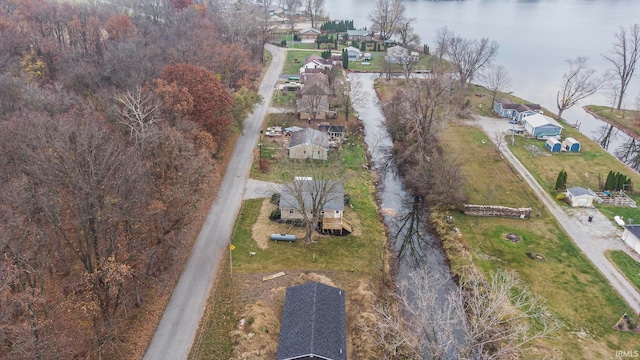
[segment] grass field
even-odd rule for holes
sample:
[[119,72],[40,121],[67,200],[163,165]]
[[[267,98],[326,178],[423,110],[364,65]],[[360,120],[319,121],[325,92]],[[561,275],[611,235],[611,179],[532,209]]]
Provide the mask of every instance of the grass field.
[[[472,252],[474,263],[486,272],[501,268],[515,270],[530,289],[547,300],[550,310],[562,320],[564,327],[551,339],[537,341],[530,355],[535,358],[538,352],[546,354],[547,348],[558,349],[566,359],[613,358],[617,349],[640,349],[637,335],[618,332],[611,329],[620,316],[630,310],[605,279],[576,247],[528,186],[510,167],[507,162],[498,157],[494,146],[479,129],[461,123],[447,127],[442,137],[446,151],[458,155],[458,161],[462,165],[469,202],[517,207],[530,206],[533,210],[532,218],[528,220],[496,218],[484,218],[455,215],[455,220]],[[516,243],[506,240],[506,233],[516,233],[523,239]],[[544,261],[531,260],[525,253],[538,253],[546,257]]]
[[636,138],[640,138],[640,111],[636,110],[626,110],[628,109],[616,110],[607,106],[587,105],[585,109],[592,112],[611,123],[616,124],[627,133]]
[[607,253],[607,256],[634,286],[640,292],[640,264],[634,259],[624,252],[622,251],[611,251]]

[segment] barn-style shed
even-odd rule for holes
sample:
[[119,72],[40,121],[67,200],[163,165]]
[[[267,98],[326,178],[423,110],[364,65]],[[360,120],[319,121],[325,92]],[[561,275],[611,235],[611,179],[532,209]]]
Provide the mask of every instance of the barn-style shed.
[[562,144],[561,143],[558,139],[554,138],[550,138],[546,140],[545,146],[549,151],[554,152],[560,152],[562,148]]

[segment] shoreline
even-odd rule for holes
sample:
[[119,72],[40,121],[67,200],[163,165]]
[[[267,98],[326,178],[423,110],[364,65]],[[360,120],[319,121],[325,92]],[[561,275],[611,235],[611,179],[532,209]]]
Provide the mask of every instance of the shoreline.
[[640,141],[640,135],[639,135],[632,131],[628,128],[622,125],[607,118],[603,117],[592,111],[586,106],[582,106],[583,110],[593,117],[606,123],[611,125],[617,129],[621,131],[630,137],[637,141]]

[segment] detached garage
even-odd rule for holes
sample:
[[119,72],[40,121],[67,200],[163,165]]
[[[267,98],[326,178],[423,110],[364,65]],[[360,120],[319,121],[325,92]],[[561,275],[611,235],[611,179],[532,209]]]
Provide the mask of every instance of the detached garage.
[[593,207],[593,201],[597,196],[592,190],[579,187],[573,187],[566,190],[566,201],[573,207]]
[[532,114],[534,115],[529,115],[523,118],[522,121],[525,129],[530,135],[539,139],[547,139],[553,137],[560,137],[563,127],[556,121],[550,117],[540,114]]
[[624,242],[636,252],[640,254],[640,225],[628,225],[624,227],[625,229],[622,236]]

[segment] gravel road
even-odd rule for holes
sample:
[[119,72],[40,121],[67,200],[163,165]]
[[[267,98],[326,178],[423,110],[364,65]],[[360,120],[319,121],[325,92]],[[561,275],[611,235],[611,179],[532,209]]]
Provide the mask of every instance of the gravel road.
[[285,51],[268,44],[264,46],[272,55],[272,61],[260,85],[259,92],[264,100],[246,120],[244,133],[238,138],[218,194],[212,205],[180,278],[143,359],[152,360],[166,359],[171,360],[187,359],[215,277],[223,255],[227,254],[227,247],[236,218],[242,202],[245,185],[250,173],[250,169],[261,126],[272,98],[273,90],[285,59]]
[[[629,249],[622,240],[622,229],[615,225],[595,208],[574,208],[566,210],[559,206],[534,178],[509,149],[510,141],[501,143],[500,151],[530,186],[557,220],[574,242],[608,280],[616,290],[636,313],[640,313],[640,294],[612,264],[605,256],[606,250],[623,250],[640,262],[640,257]],[[493,141],[496,133],[507,133],[512,126],[506,119],[499,119],[484,117],[479,117],[474,123],[481,128]],[[593,222],[588,222],[588,216],[593,216]]]

